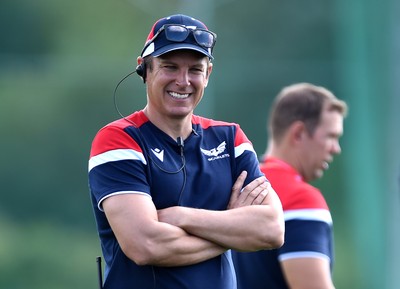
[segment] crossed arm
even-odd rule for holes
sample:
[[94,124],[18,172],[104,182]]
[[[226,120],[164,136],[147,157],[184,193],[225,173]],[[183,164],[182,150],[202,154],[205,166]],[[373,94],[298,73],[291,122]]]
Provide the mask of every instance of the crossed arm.
[[146,196],[131,194],[120,195],[107,198],[103,203],[103,207],[110,224],[122,249],[127,256],[139,265],[180,266],[194,264],[218,256],[228,249],[235,249],[243,251],[253,251],[278,247],[283,244],[284,224],[281,204],[275,192],[265,181],[264,177],[259,178],[250,183],[241,191],[246,175],[245,171],[239,176],[232,189],[231,199],[227,211],[215,211],[181,207],[172,207],[157,211],[151,199]]

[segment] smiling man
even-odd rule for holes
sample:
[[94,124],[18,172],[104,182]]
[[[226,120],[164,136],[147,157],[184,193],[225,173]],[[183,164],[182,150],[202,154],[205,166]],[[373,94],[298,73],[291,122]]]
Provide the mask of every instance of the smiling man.
[[347,107],[346,103],[338,99],[327,89],[307,83],[299,83],[284,88],[276,98],[271,110],[269,122],[269,145],[260,168],[273,185],[282,203],[285,221],[285,243],[280,249],[246,253],[234,252],[234,259],[238,277],[238,289],[303,289],[307,288],[334,289],[331,273],[333,265],[333,231],[331,215],[327,204],[321,192],[308,183],[323,176],[324,171],[328,169],[333,157],[342,151],[338,141],[343,132],[343,120],[347,113]]
[[194,114],[194,110],[201,100],[213,68],[211,60],[216,37],[202,22],[186,15],[173,15],[157,21],[153,26],[138,61],[137,73],[142,77],[147,89],[147,103],[145,108],[105,126],[98,132],[93,141],[89,163],[89,182],[93,207],[103,253],[106,263],[104,289],[236,289],[236,278],[230,249],[253,251],[279,247],[283,244],[284,224],[281,203],[275,192],[259,168],[257,158],[251,143],[237,124],[211,120]]

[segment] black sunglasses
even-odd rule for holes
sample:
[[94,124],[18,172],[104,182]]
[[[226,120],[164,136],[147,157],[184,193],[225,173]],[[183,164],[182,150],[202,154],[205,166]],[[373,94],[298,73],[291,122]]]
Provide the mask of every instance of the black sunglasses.
[[149,44],[153,42],[160,34],[163,31],[165,31],[165,36],[167,40],[175,42],[182,42],[187,39],[187,38],[191,32],[196,42],[201,46],[207,48],[213,48],[215,44],[217,35],[214,33],[205,29],[199,28],[195,28],[193,29],[189,27],[183,25],[175,24],[166,24],[161,27],[148,43]]

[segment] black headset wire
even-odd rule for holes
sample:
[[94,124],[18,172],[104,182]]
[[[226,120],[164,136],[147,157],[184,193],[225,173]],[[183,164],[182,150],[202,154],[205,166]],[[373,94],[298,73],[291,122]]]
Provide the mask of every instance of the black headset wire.
[[125,120],[131,123],[136,127],[138,126],[132,121],[126,118],[120,111],[117,104],[116,93],[120,84],[124,81],[130,76],[135,73],[137,73],[136,70],[131,72],[122,78],[117,84],[114,90],[113,94],[113,98],[114,106],[116,110],[119,115],[120,116]]
[[[183,183],[179,194],[178,205],[181,203],[182,196],[186,185],[187,177],[186,166],[186,162],[184,154],[184,147],[183,140],[179,139],[178,145],[180,149],[180,154],[182,162],[182,166],[175,171],[169,171],[164,169],[160,166],[152,159],[151,155],[148,151],[147,144],[145,143],[145,151],[148,158],[155,166],[163,172],[170,174],[176,174],[183,170]],[[145,138],[141,132],[137,124],[122,114],[118,107],[117,100],[117,91],[120,84],[133,74],[136,73],[138,74],[137,69],[129,73],[120,80],[117,84],[114,90],[113,94],[113,98],[114,106],[117,112],[121,118],[130,123],[135,127],[141,136],[143,142],[145,142]],[[156,287],[156,278],[154,270],[154,266],[152,266],[152,272],[153,276],[154,288]]]
[[[146,147],[146,153],[147,155],[149,160],[157,167],[162,171],[168,174],[176,174],[183,170],[184,170],[184,180],[180,195],[181,196],[183,191],[186,184],[186,171],[185,167],[186,163],[184,155],[184,145],[182,140],[178,141],[178,145],[180,149],[180,154],[182,161],[182,165],[175,171],[169,171],[163,168],[159,165],[152,159],[151,155],[147,150],[147,144]],[[140,135],[141,135],[142,141],[144,141],[145,143],[145,139],[141,132],[140,128],[137,125],[137,124],[122,114],[118,107],[117,100],[117,91],[121,83],[127,79],[130,76],[135,73],[137,73],[137,68],[136,70],[129,73],[120,80],[117,84],[114,90],[113,94],[113,98],[114,106],[117,112],[121,118],[130,123],[136,128],[137,128]]]

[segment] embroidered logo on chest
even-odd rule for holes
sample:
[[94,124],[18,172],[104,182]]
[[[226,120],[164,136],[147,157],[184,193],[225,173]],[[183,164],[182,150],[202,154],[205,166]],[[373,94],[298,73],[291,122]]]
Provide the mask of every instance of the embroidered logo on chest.
[[213,148],[209,150],[201,148],[200,148],[203,154],[208,157],[208,161],[213,161],[217,159],[221,159],[224,158],[229,157],[229,155],[228,153],[224,153],[226,149],[226,143],[224,140],[217,148]]

